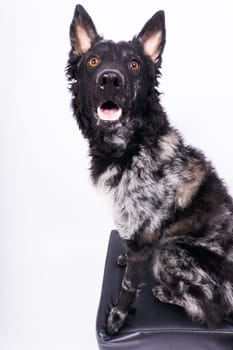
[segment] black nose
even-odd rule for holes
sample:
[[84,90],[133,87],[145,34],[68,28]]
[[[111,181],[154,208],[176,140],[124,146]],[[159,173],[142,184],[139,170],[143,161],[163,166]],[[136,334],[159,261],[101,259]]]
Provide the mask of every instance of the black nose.
[[111,70],[101,70],[97,76],[97,84],[99,88],[103,90],[106,89],[112,88],[113,89],[118,90],[122,88],[124,84],[124,77],[122,73],[120,71],[111,69]]

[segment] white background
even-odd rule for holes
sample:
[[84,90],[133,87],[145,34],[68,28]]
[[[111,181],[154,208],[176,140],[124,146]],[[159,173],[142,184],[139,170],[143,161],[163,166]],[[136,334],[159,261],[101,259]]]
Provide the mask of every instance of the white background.
[[[0,178],[0,350],[97,349],[95,334],[95,321],[101,286],[103,270],[109,232],[114,227],[110,215],[89,181],[87,149],[74,120],[69,106],[70,99],[64,74],[64,69],[69,49],[68,30],[76,1],[60,0],[0,0],[0,159],[1,163]],[[183,134],[187,142],[201,148],[212,161],[233,193],[233,168],[232,164],[233,130],[233,1],[164,0],[150,1],[82,1],[93,18],[100,33],[115,40],[130,39],[158,9],[166,10],[167,34],[167,45],[164,53],[163,76],[160,90],[164,92],[162,101],[172,122]]]

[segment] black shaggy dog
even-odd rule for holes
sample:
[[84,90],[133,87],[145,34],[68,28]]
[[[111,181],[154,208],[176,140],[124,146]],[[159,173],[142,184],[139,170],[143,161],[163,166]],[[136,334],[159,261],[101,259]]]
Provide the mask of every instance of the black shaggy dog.
[[129,42],[118,42],[106,41],[98,35],[92,20],[82,6],[77,5],[70,28],[71,49],[67,69],[67,76],[70,82],[74,115],[84,136],[89,142],[91,161],[91,176],[95,185],[101,187],[112,200],[115,221],[120,234],[127,247],[127,255],[120,257],[118,263],[126,265],[121,291],[115,305],[111,309],[107,322],[107,329],[110,334],[117,332],[125,323],[130,308],[142,281],[145,270],[152,265],[156,283],[152,293],[161,301],[182,306],[191,318],[214,327],[233,311],[233,202],[222,182],[211,165],[200,151],[185,145],[179,133],[171,126],[161,105],[157,88],[161,58],[165,43],[165,23],[163,11],[157,12],[145,25],[139,34]]

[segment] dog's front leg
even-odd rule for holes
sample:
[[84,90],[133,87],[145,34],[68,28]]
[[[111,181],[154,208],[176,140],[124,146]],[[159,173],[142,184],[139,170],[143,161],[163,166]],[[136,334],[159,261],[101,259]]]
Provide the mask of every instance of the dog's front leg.
[[109,334],[113,334],[119,331],[120,328],[124,325],[128,315],[131,306],[136,296],[138,289],[143,278],[144,273],[147,268],[153,252],[153,245],[144,245],[140,248],[133,244],[129,243],[127,248],[127,264],[122,282],[122,287],[120,292],[118,298],[116,305],[112,308],[108,317],[107,324],[107,330]]

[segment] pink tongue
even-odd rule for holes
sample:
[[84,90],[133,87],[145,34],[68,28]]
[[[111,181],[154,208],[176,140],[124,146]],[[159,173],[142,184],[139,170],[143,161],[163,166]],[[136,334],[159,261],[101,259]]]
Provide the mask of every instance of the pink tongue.
[[119,108],[103,109],[105,108],[98,107],[97,111],[98,113],[99,118],[102,120],[110,121],[114,121],[119,119],[121,115],[121,109]]

